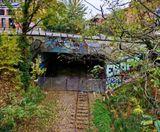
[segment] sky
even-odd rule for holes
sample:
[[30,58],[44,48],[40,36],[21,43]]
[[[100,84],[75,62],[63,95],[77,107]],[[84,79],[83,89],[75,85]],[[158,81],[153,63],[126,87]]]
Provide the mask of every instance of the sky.
[[[88,7],[88,11],[86,12],[88,12],[86,16],[86,18],[90,18],[96,15],[96,14],[100,14],[101,12],[97,10],[90,5],[85,2],[83,3]],[[87,1],[96,7],[100,9],[100,5],[104,4],[103,3],[102,0],[85,0]],[[130,1],[131,0],[121,0],[122,4],[123,3]],[[105,13],[109,13],[109,11],[107,10],[105,10]],[[111,0],[111,1],[112,1],[113,0]]]
[[[85,2],[83,3],[88,7],[88,11],[86,12],[88,12],[86,16],[86,17],[90,17],[94,16],[99,13],[102,13],[98,11],[90,5]],[[102,6],[103,2],[100,0],[87,0],[88,2],[92,4],[98,8],[100,7],[101,4]]]

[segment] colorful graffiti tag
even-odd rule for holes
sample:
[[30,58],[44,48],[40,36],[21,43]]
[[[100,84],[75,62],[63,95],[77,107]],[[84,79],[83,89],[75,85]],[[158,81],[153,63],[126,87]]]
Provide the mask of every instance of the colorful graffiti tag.
[[107,77],[113,77],[111,76],[121,75],[119,74],[123,71],[129,71],[131,66],[130,65],[123,62],[124,63],[116,64],[117,65],[108,64],[106,67],[106,73]]
[[122,82],[122,80],[121,76],[117,76],[113,77],[107,78],[106,85],[107,89],[117,88],[117,87],[121,86]]
[[49,52],[65,53],[83,53],[81,54],[87,53],[88,46],[85,42],[83,43],[78,42],[78,40],[75,40],[67,38],[63,38],[59,37],[60,38],[54,37],[56,38],[47,38],[45,42],[45,47],[48,53]]
[[50,37],[46,38],[45,45],[45,51],[49,52],[66,53],[77,53],[84,54],[97,53],[102,46],[97,42],[82,42],[81,43],[79,39],[74,39],[66,38],[58,37],[52,38],[54,37],[50,38],[48,38]]
[[132,68],[132,66],[128,63],[131,62],[138,61],[143,58],[142,57],[141,55],[138,56],[136,56],[132,58],[129,58],[124,61],[120,63],[114,64],[107,64],[106,67],[106,74],[107,78],[106,83],[106,88],[108,89],[112,89],[110,88],[114,89],[122,85],[123,79],[125,79],[124,74],[121,73],[124,73],[129,72]]

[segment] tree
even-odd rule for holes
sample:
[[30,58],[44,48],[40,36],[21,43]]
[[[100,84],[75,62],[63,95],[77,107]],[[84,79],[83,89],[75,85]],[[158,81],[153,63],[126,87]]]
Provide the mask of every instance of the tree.
[[83,3],[82,4],[82,0],[65,0],[63,1],[67,9],[68,16],[69,18],[74,20],[75,19],[82,19],[83,18],[85,13],[86,13],[86,9],[87,9]]
[[81,0],[63,0],[61,4],[60,2],[60,8],[58,8],[59,16],[58,16],[55,18],[53,14],[53,12],[51,12],[50,17],[44,22],[45,26],[48,22],[49,24],[45,27],[50,28],[51,28],[52,31],[64,32],[71,33],[81,33],[84,28],[85,21],[84,16],[86,12],[86,8],[87,9],[83,3],[83,1]]
[[68,24],[67,27],[69,31],[70,29],[70,32],[75,33],[73,32],[77,33],[81,32],[82,29],[84,29],[84,20],[85,22],[84,15],[86,14],[86,10],[87,10],[86,6],[84,5],[82,0],[64,0],[64,3],[66,7],[67,11],[67,17],[68,21],[67,19]]
[[[21,80],[25,89],[27,89],[28,86],[29,88],[31,78],[30,75],[30,70],[31,66],[32,56],[30,49],[30,45],[27,38],[27,33],[37,26],[41,24],[41,22],[47,18],[48,16],[47,9],[50,8],[56,8],[56,7],[58,4],[59,3],[55,0],[23,0],[19,0],[20,7],[15,10],[14,8],[13,10],[11,3],[7,1],[5,1],[5,4],[9,7],[12,12],[13,15],[12,16],[13,20],[21,25],[21,28],[22,32],[19,38],[18,39],[19,46],[21,49],[21,59],[24,60],[20,63],[21,79]],[[31,25],[31,23],[34,23],[34,25]],[[55,9],[54,11],[56,12]]]
[[43,27],[46,31],[46,29],[48,30],[61,32],[65,32],[66,24],[65,26],[67,16],[66,7],[64,4],[65,3],[59,2],[56,8],[49,8],[47,9],[48,15],[47,20],[46,18],[43,22]]
[[13,67],[16,66],[18,66],[18,64],[20,61],[21,56],[20,52],[20,48],[18,48],[18,43],[17,45],[16,37],[14,36],[8,36],[7,34],[3,34],[3,36],[1,36],[0,51],[0,69],[1,73],[3,71],[16,72],[19,70]]

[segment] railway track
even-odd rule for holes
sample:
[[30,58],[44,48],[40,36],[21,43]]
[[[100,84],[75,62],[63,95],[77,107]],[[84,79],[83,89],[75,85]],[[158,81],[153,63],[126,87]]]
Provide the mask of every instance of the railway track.
[[77,96],[76,105],[75,112],[73,112],[73,114],[71,116],[71,120],[70,124],[72,124],[70,128],[71,128],[73,132],[87,132],[85,131],[89,130],[90,126],[90,118],[89,97],[88,93],[81,92],[77,92]]

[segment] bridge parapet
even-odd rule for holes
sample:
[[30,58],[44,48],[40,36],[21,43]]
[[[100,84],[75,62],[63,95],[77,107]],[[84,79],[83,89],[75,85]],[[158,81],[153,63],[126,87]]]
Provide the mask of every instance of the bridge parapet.
[[104,44],[96,42],[92,42],[86,41],[80,42],[79,39],[75,39],[66,37],[48,37],[45,41],[43,48],[42,47],[41,52],[52,52],[57,53],[55,52],[60,53],[66,53],[73,54],[71,53],[87,54],[106,54],[105,50],[106,44]]
[[[36,36],[41,36],[56,37],[64,37],[77,39],[76,38],[78,39],[83,37],[82,36],[77,34],[73,34],[63,33],[56,32],[46,31],[38,27],[37,27],[33,29],[28,32],[27,35]],[[20,28],[12,29],[14,28],[9,28],[3,27],[5,28],[0,28],[0,33],[7,32],[8,34],[12,33],[11,34],[15,33],[13,34],[17,33],[15,34],[20,34],[22,33],[22,29]],[[100,40],[104,41],[108,38],[104,37],[106,36],[100,35],[99,36],[85,37],[85,39],[94,40]]]

